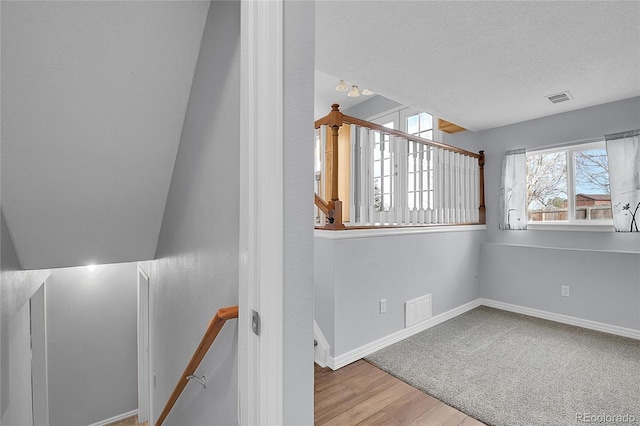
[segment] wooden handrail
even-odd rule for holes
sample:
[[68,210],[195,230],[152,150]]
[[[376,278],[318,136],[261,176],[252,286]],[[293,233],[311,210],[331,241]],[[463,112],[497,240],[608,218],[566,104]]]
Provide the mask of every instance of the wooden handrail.
[[238,318],[238,306],[232,306],[230,307],[220,308],[210,322],[202,338],[200,343],[189,362],[173,391],[162,412],[156,422],[156,426],[160,426],[166,418],[189,381],[187,377],[193,374],[201,362],[227,320]]
[[331,229],[335,230],[340,229],[346,229],[346,228],[342,221],[342,203],[340,200],[325,202],[316,192],[315,194],[314,201],[316,206],[325,214],[328,220],[324,227],[326,229]]
[[334,213],[331,208],[330,210],[329,204],[325,201],[316,193],[314,193],[314,202],[317,207],[329,218],[332,218]]
[[316,129],[323,125],[327,125],[330,127],[339,127],[343,124],[352,124],[378,131],[382,133],[392,135],[406,139],[410,141],[441,148],[450,151],[466,155],[467,156],[479,159],[481,154],[469,151],[453,146],[412,135],[398,130],[388,128],[381,125],[357,118],[346,115],[340,112],[338,104],[333,104],[330,114],[314,122]]

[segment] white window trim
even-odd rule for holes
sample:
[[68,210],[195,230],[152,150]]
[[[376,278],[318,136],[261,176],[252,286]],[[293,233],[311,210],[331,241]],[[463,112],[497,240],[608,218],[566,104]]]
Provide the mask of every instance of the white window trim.
[[614,230],[613,225],[613,219],[603,219],[581,220],[575,219],[575,174],[572,153],[592,149],[606,147],[604,138],[596,138],[564,144],[552,147],[537,149],[527,150],[527,155],[546,154],[558,152],[567,152],[567,176],[571,176],[571,186],[567,181],[567,199],[574,201],[568,204],[568,221],[550,221],[540,222],[528,221],[526,229],[540,231],[576,231],[599,232],[611,232]]
[[379,120],[384,117],[394,114],[398,114],[398,122],[401,126],[398,130],[406,132],[406,125],[404,120],[409,116],[424,112],[432,116],[433,122],[433,141],[439,142],[443,142],[442,131],[439,130],[438,125],[438,117],[432,113],[424,111],[420,111],[406,106],[401,105],[370,117],[366,118],[366,121],[372,122],[380,124]]
[[[528,222],[527,227],[528,230],[541,231],[576,231],[599,232],[613,232],[614,230],[613,224],[595,223],[585,224],[561,222],[547,221],[549,222]],[[607,222],[607,220],[595,220],[594,222]]]

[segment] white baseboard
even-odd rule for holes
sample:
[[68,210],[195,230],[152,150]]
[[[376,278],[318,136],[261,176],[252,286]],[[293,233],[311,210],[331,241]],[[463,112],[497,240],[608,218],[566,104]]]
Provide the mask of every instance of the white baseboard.
[[336,357],[327,356],[327,364],[331,369],[336,370],[388,346],[464,313],[481,305],[512,312],[593,330],[630,338],[640,340],[640,330],[627,328],[545,311],[497,301],[489,299],[480,298],[414,325],[367,344]]
[[336,357],[328,357],[327,363],[330,368],[335,370],[347,365],[388,346],[457,316],[463,313],[480,306],[480,298],[461,306],[404,329],[345,353]]
[[317,342],[317,346],[314,347],[314,360],[319,366],[325,368],[328,364],[329,352],[330,348],[329,344],[321,330],[316,321],[314,319],[314,338]]
[[127,418],[135,415],[139,412],[136,408],[135,410],[130,411],[98,422],[94,423],[88,426],[104,426]]
[[569,316],[511,304],[483,298],[479,300],[481,305],[521,314],[527,315],[539,318],[598,331],[639,340],[640,340],[640,330],[632,329]]

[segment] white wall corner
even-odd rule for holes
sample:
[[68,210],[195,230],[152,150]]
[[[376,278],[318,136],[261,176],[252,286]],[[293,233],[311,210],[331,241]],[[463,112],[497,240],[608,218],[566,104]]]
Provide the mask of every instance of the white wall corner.
[[330,345],[329,344],[321,330],[316,321],[314,319],[314,338],[317,343],[314,349],[314,360],[319,366],[324,368],[328,366]]

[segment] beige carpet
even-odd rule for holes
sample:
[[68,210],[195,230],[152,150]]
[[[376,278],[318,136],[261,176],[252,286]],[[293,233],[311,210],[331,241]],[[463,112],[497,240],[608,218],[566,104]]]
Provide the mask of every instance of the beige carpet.
[[607,334],[490,308],[482,306],[404,340],[367,357],[369,361],[391,374],[488,425],[501,426],[560,426],[582,424],[640,424],[640,341]]

